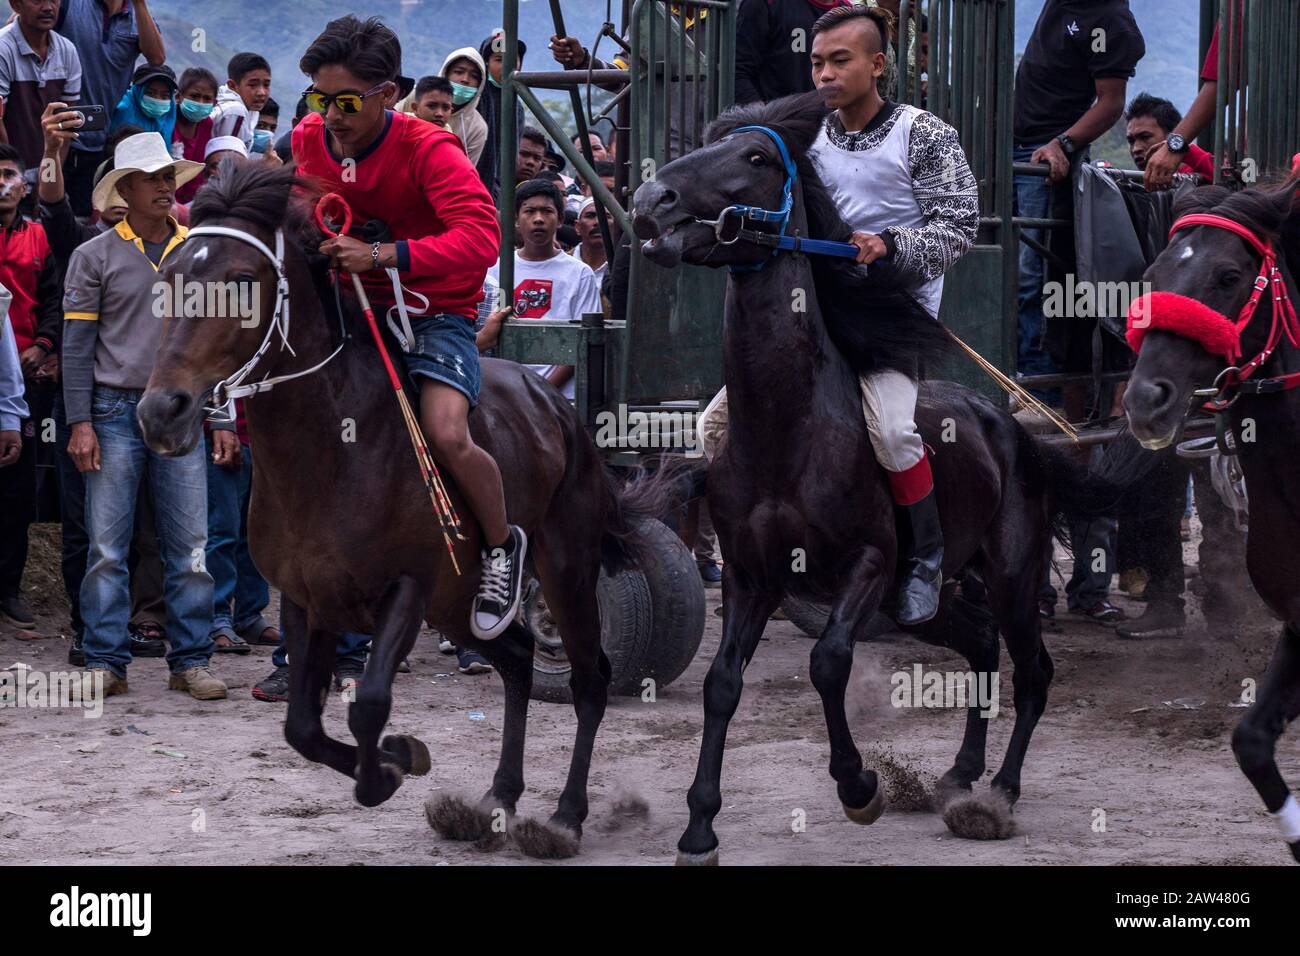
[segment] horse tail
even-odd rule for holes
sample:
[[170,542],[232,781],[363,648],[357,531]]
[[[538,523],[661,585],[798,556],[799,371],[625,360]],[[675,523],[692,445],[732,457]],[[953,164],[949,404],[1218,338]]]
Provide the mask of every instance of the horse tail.
[[1019,430],[1022,444],[1046,487],[1057,537],[1069,538],[1064,533],[1068,520],[1112,516],[1131,505],[1133,497],[1160,461],[1160,455],[1142,447],[1126,427],[1107,447],[1098,460],[1086,465],[1073,451],[1030,433],[1021,426]]
[[640,469],[623,482],[607,467],[604,472],[605,522],[601,545],[602,564],[609,575],[634,566],[647,567],[655,559],[641,531],[647,520],[666,521],[681,504],[698,494],[698,482],[704,471],[703,462],[680,458],[660,459],[656,469]]

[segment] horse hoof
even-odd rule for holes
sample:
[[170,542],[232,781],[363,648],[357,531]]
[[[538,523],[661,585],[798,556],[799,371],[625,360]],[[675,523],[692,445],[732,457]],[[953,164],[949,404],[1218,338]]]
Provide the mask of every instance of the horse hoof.
[[1004,794],[991,790],[988,794],[979,796],[969,795],[956,797],[943,807],[942,816],[945,824],[954,835],[967,839],[980,840],[1000,840],[1010,838],[1015,832],[1010,803]]
[[407,735],[387,735],[381,743],[380,750],[397,764],[405,774],[419,776],[427,774],[431,769],[431,757],[428,748],[417,738]]
[[564,826],[550,822],[543,823],[527,818],[515,820],[510,829],[510,836],[522,852],[531,857],[541,859],[563,859],[578,855],[580,843],[580,834]]
[[358,780],[354,788],[355,799],[364,807],[375,807],[389,799],[399,788],[404,778],[402,773],[396,766],[381,763],[374,778],[366,780]]
[[441,794],[429,798],[425,804],[426,818],[432,829],[445,839],[461,842],[473,842],[481,849],[496,849],[504,842],[504,828],[494,825],[494,816],[480,804],[472,803],[460,796],[452,794]]
[[719,852],[717,847],[704,853],[690,853],[679,850],[675,862],[675,866],[719,866]]
[[859,825],[872,825],[881,815],[885,807],[884,789],[878,786],[876,791],[869,802],[863,807],[855,808],[843,805],[844,812],[848,819]]

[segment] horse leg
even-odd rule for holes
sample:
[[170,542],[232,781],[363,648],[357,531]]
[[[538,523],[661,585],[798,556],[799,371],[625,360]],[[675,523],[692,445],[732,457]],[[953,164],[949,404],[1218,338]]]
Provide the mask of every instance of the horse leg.
[[723,636],[704,683],[704,725],[700,756],[694,781],[688,793],[689,822],[678,843],[678,864],[716,864],[718,842],[712,823],[721,808],[720,778],[728,725],[738,705],[743,687],[743,672],[758,645],[768,618],[780,601],[780,595],[765,592],[740,576],[730,560],[723,567]]
[[1287,725],[1300,714],[1300,633],[1295,624],[1288,624],[1284,629],[1265,674],[1256,701],[1233,732],[1232,745],[1238,764],[1262,798],[1268,811],[1275,815],[1296,861],[1300,863],[1300,808],[1280,773],[1275,760],[1275,745]]
[[282,597],[281,624],[286,643],[290,672],[290,691],[285,724],[285,738],[294,749],[311,761],[325,764],[351,778],[356,766],[356,747],[326,736],[321,718],[333,671],[338,635],[332,632],[308,630],[305,611],[286,597]]
[[588,814],[588,779],[595,738],[606,709],[611,672],[609,663],[601,647],[601,630],[596,593],[599,566],[594,562],[581,571],[563,554],[555,554],[549,544],[562,538],[556,533],[539,537],[536,564],[548,607],[556,622],[571,667],[570,684],[577,725],[568,774],[555,811],[544,827],[527,820],[518,821],[512,829],[512,839],[527,855],[545,858],[563,858],[577,854],[583,824]]
[[388,736],[381,747],[378,738],[389,718],[392,702],[391,686],[399,664],[411,651],[422,621],[424,606],[422,589],[412,577],[402,575],[386,590],[375,615],[376,627],[366,668],[348,712],[348,725],[358,743],[354,795],[360,804],[371,808],[387,800],[401,784],[405,773],[422,774],[430,770],[430,755],[424,744],[414,737],[403,735]]
[[1009,806],[1019,798],[1021,769],[1033,730],[1046,707],[1049,686],[1054,673],[1053,663],[1041,638],[1041,625],[1037,610],[1036,593],[1039,575],[1027,574],[1016,580],[1003,576],[990,588],[993,606],[1013,664],[1013,695],[1016,717],[1004,761],[991,782],[992,788],[1004,796]]
[[470,649],[484,656],[502,679],[505,693],[501,756],[491,786],[480,800],[473,802],[456,793],[444,792],[430,797],[425,804],[426,818],[433,829],[444,839],[477,843],[480,850],[496,849],[503,845],[508,818],[514,815],[517,802],[524,789],[523,767],[527,714],[533,674],[533,638],[526,628],[514,621],[496,640],[480,641],[472,636],[466,622],[440,624],[445,636],[458,646]]
[[[997,674],[999,662],[999,639],[996,628],[983,626],[977,621],[968,620],[962,613],[958,601],[964,600],[974,603],[963,587],[963,598],[949,602],[920,636],[923,640],[947,647],[962,655],[968,662],[974,674]],[[977,700],[968,707],[962,743],[953,765],[938,781],[935,788],[935,804],[941,806],[956,796],[971,791],[973,783],[981,778],[986,768],[986,745],[989,720]],[[986,603],[986,599],[981,595],[979,600]]]
[[848,577],[848,583],[834,602],[826,628],[810,654],[810,678],[822,700],[831,750],[829,770],[837,785],[838,796],[849,819],[864,825],[873,823],[884,809],[884,798],[876,772],[863,768],[861,755],[853,739],[845,709],[845,695],[852,667],[855,634],[879,606],[886,585],[884,556],[877,548],[867,546]]

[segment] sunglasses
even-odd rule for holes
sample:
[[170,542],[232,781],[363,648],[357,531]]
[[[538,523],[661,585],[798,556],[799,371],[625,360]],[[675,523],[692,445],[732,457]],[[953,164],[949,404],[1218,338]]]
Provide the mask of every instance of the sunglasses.
[[331,104],[336,105],[343,114],[356,114],[361,111],[364,99],[381,91],[386,83],[381,83],[363,93],[353,93],[347,92],[336,94],[326,94],[309,88],[303,94],[308,109],[322,115],[327,112]]

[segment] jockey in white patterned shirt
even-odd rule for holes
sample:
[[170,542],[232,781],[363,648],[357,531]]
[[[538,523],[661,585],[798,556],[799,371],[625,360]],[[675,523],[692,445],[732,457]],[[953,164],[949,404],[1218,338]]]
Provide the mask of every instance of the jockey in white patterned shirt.
[[[978,192],[955,131],[927,111],[881,99],[876,82],[886,65],[885,51],[893,17],[879,8],[855,5],[831,10],[818,19],[812,30],[811,61],[815,86],[835,86],[825,101],[831,109],[809,153],[860,251],[857,262],[886,264],[937,320],[945,271],[972,246],[978,227]],[[875,455],[888,474],[899,527],[899,567],[896,618],[901,625],[917,625],[936,614],[942,575],[943,540],[927,452],[913,420],[918,389],[915,377],[887,369],[862,376],[860,383],[864,413]],[[725,418],[724,392],[703,413],[698,427],[708,455]]]

